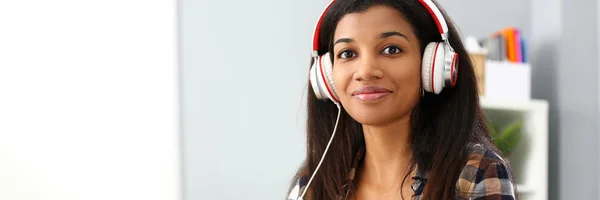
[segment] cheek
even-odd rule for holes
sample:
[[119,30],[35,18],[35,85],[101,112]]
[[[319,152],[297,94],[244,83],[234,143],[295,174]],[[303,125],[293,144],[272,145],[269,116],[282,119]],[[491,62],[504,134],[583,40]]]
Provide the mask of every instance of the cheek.
[[334,82],[338,96],[345,93],[350,83],[352,76],[352,74],[348,71],[350,70],[346,70],[342,67],[334,67],[333,70],[333,76]]
[[398,88],[420,88],[421,82],[421,63],[414,60],[409,60],[411,61],[397,62],[392,64],[390,63],[391,66],[399,66],[397,67],[392,67],[388,68],[387,73]]

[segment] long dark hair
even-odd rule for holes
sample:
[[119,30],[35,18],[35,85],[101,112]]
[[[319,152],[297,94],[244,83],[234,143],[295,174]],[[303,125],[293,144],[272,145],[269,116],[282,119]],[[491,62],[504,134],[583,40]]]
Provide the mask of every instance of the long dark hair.
[[[484,115],[480,107],[478,92],[473,66],[461,41],[459,33],[445,12],[439,7],[448,24],[449,32],[449,42],[459,56],[458,80],[454,88],[445,88],[439,95],[426,93],[411,114],[411,146],[413,153],[411,168],[417,167],[428,172],[429,178],[421,198],[432,199],[456,199],[456,182],[468,158],[470,144],[478,143],[499,153],[491,141],[491,136],[486,126]],[[333,199],[339,196],[344,196],[353,189],[344,186],[356,184],[347,182],[346,177],[350,170],[356,154],[365,144],[362,126],[342,109],[336,135],[329,150],[328,154],[311,184],[306,199]],[[340,0],[333,3],[323,18],[320,35],[319,56],[329,51],[333,56],[333,36],[338,22],[346,14],[364,11],[373,6],[382,5],[397,9],[413,27],[413,31],[419,40],[422,53],[429,42],[442,40],[431,14],[416,0]],[[311,174],[315,169],[323,153],[334,128],[338,110],[333,103],[317,99],[309,85],[307,100],[307,147],[306,160],[296,176]]]

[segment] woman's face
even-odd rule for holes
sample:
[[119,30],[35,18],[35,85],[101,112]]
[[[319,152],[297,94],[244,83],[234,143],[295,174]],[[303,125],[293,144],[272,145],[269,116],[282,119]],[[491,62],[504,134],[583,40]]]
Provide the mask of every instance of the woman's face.
[[383,125],[403,119],[409,119],[410,113],[417,104],[420,98],[421,78],[421,55],[419,41],[413,31],[412,27],[397,10],[386,6],[374,6],[363,12],[348,14],[343,17],[337,25],[333,40],[334,44],[333,76],[340,100],[346,111],[356,120],[364,125]]

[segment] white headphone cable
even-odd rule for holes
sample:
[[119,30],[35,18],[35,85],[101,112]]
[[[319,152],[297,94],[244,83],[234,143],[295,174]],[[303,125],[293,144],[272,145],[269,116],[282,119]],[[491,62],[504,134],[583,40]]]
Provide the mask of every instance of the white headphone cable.
[[303,200],[303,198],[307,191],[314,177],[318,171],[326,155],[334,137],[337,130],[337,128],[341,112],[341,109],[339,103],[335,103],[338,109],[338,113],[336,121],[332,135],[328,143],[320,160],[316,168],[308,182],[302,194],[299,198],[298,200]]

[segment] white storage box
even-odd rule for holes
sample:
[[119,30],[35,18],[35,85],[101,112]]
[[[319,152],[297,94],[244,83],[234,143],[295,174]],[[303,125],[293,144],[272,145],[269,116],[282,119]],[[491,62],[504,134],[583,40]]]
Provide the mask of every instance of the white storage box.
[[518,63],[494,61],[489,60],[485,62],[484,83],[484,87],[485,87],[483,96],[489,99],[501,99],[524,100],[529,100],[531,97],[531,66],[527,63]]

